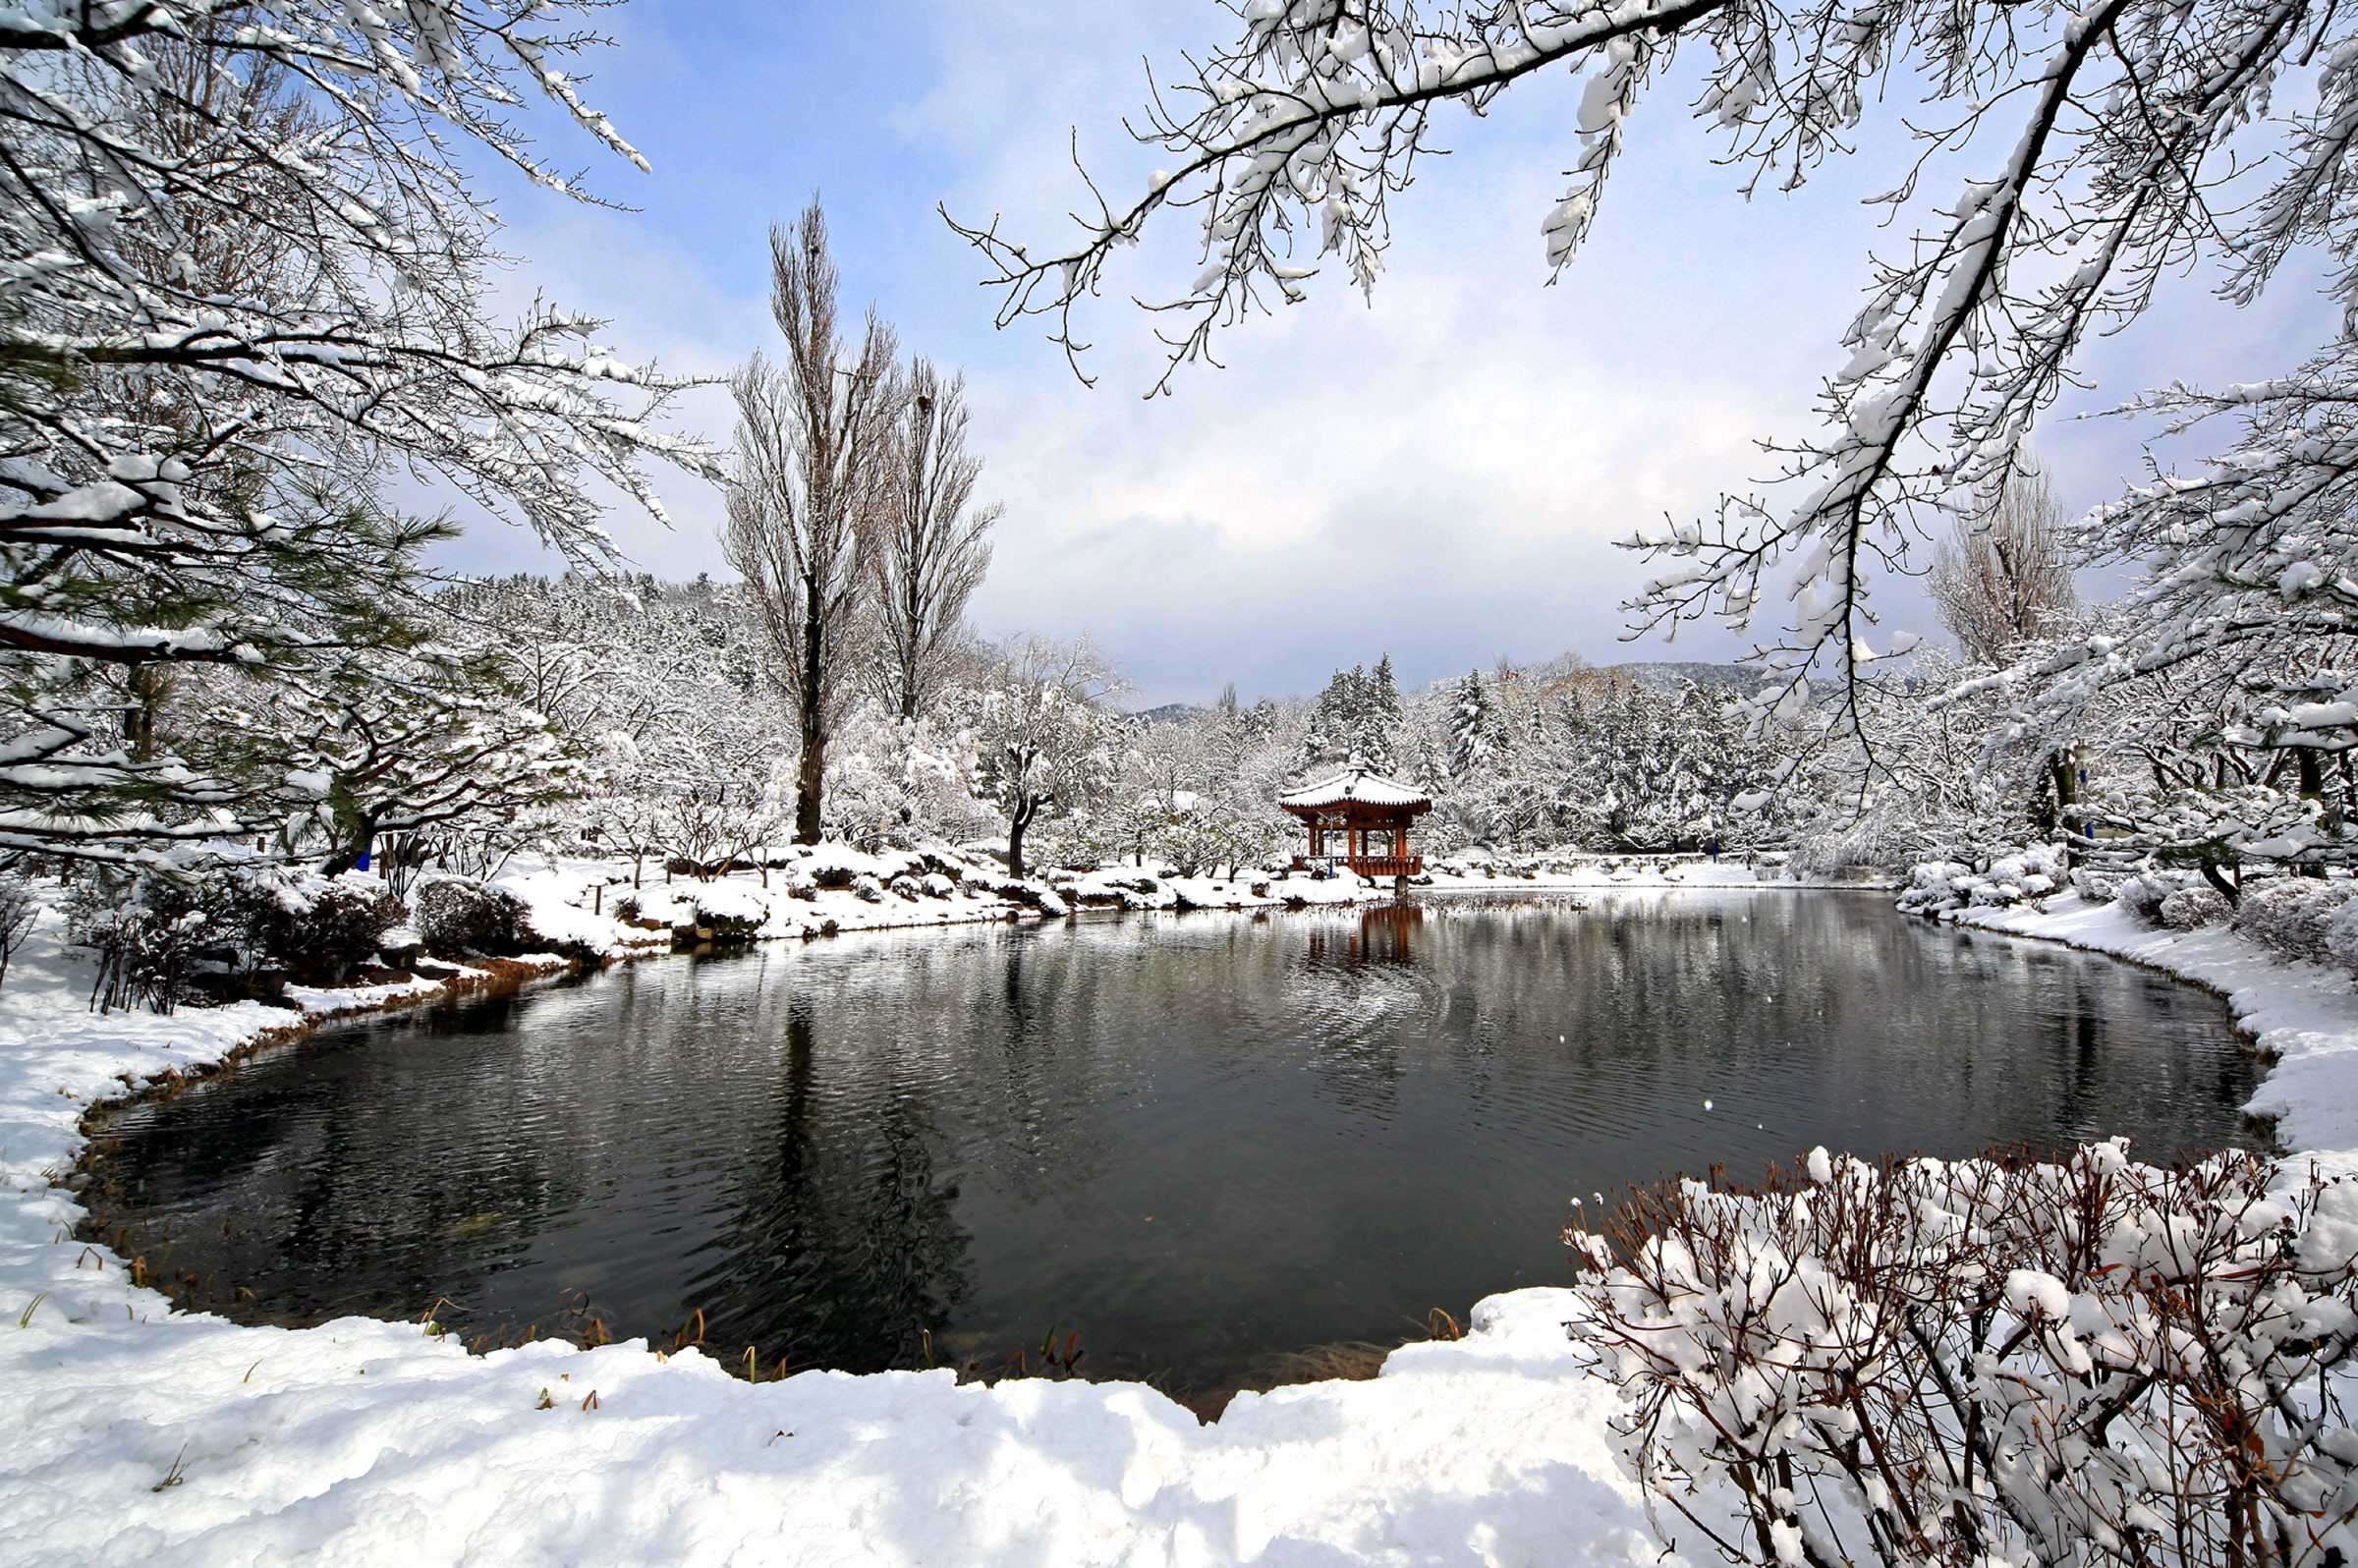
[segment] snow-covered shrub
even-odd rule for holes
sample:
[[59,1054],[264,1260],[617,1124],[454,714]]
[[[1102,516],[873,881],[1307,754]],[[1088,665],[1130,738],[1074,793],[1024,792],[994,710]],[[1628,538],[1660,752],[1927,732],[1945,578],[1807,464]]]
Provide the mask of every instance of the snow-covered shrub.
[[2189,887],[2203,885],[2199,873],[2187,871],[2153,871],[2120,879],[2113,885],[2113,902],[2137,921],[2151,927],[2162,924],[2162,903],[2172,894]]
[[2063,845],[2037,845],[1994,859],[1985,872],[1951,860],[1920,863],[1911,869],[1909,886],[1897,903],[1903,913],[1934,915],[1968,906],[2002,907],[2054,894],[2064,886],[2067,876]]
[[2358,898],[2340,907],[2328,923],[2325,939],[2327,962],[2352,972],[2358,972]]
[[223,879],[215,900],[219,918],[243,948],[247,963],[265,958],[285,968],[293,979],[308,984],[341,983],[352,967],[373,959],[386,932],[404,923],[406,906],[381,881],[356,871],[332,879],[272,867],[254,867],[233,870]]
[[2111,903],[2115,898],[2122,878],[2084,868],[2072,869],[2069,878],[2070,887],[2086,902],[2093,905]]
[[2223,893],[2206,884],[2197,883],[2174,890],[2160,901],[2157,913],[2161,924],[2173,930],[2192,931],[2217,924],[2229,916],[2231,908]]
[[2232,919],[2232,929],[2284,959],[2321,964],[2329,962],[2328,931],[2334,918],[2358,891],[2358,880],[2285,876],[2244,885]]
[[711,940],[738,941],[751,940],[768,918],[767,904],[753,889],[739,884],[713,883],[694,888],[692,924],[699,932],[711,932]]
[[9,962],[30,930],[39,911],[39,901],[32,887],[22,878],[12,873],[0,873],[0,983],[4,983]]
[[[1928,915],[1962,906],[1970,900],[1970,880],[1974,874],[1968,866],[1943,860],[1919,863],[1911,868],[1909,883],[1897,902],[1901,912]],[[1959,883],[1969,884],[1961,889]]]
[[127,882],[93,880],[77,889],[67,902],[69,939],[93,950],[98,959],[90,1005],[95,1011],[108,1012],[143,1005],[156,1014],[171,1014],[186,994],[186,980],[199,953],[224,941],[223,927],[204,910],[196,882],[142,873]]
[[2049,1163],[2002,1153],[1952,1162],[1892,1157],[1875,1166],[1821,1150],[1755,1190],[1681,1180],[1637,1189],[1600,1234],[1565,1233],[1590,1269],[1580,1286],[1590,1312],[1572,1325],[1629,1400],[1615,1425],[1642,1487],[1685,1515],[1729,1560],[1775,1568],[1878,1562],[1892,1568],[2016,1563],[2130,1568],[2319,1567],[2350,1557],[2358,1448],[2328,1373],[2348,1366],[2358,1342],[2352,1260],[2358,1250],[2358,1189],[2315,1176],[2282,1184],[2269,1161],[2240,1151],[2173,1170],[2133,1163],[2118,1141]]
[[487,884],[457,877],[438,877],[421,882],[415,893],[415,912],[411,923],[433,951],[448,955],[471,952],[497,955],[521,951],[529,925],[529,905],[512,893]]

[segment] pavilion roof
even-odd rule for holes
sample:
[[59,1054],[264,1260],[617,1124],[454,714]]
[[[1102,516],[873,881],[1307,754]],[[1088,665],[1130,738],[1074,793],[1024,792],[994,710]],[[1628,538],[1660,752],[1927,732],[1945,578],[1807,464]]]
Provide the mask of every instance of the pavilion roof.
[[1312,809],[1346,804],[1355,804],[1390,808],[1419,808],[1431,806],[1431,798],[1409,786],[1365,767],[1346,768],[1330,777],[1279,795],[1278,804],[1285,809]]

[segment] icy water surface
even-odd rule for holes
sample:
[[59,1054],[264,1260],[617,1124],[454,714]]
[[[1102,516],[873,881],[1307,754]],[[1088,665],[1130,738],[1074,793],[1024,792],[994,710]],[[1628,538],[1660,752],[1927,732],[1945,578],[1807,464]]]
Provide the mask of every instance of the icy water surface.
[[1900,919],[1884,894],[1608,894],[1590,909],[1460,905],[1262,917],[1206,915],[868,936],[627,967],[583,982],[331,1031],[114,1123],[94,1227],[166,1278],[195,1276],[189,1300],[251,1321],[312,1322],[351,1313],[418,1316],[433,1303],[466,1333],[606,1331],[668,1342],[701,1310],[707,1346],[736,1359],[877,1370],[974,1358],[1079,1332],[1084,1371],[1211,1388],[1267,1354],[1342,1340],[1397,1341],[1436,1306],[1458,1315],[1485,1293],[1569,1278],[1559,1233],[1574,1198],[1719,1161],[1741,1174],[1814,1147],[1958,1153],[2012,1140],[2048,1145],[2127,1132],[2149,1158],[2247,1141],[2236,1111],[2256,1082],[2216,998],[2109,960]]

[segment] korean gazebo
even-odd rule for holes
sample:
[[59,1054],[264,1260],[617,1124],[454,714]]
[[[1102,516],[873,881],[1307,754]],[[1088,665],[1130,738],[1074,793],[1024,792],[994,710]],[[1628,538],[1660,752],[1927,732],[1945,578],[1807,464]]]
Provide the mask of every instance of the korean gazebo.
[[1431,810],[1432,800],[1412,788],[1363,766],[1352,766],[1321,780],[1278,796],[1279,807],[1307,823],[1310,843],[1307,857],[1295,857],[1296,868],[1310,868],[1310,863],[1329,861],[1370,878],[1414,875],[1422,871],[1422,859],[1410,853],[1409,836],[1413,818]]

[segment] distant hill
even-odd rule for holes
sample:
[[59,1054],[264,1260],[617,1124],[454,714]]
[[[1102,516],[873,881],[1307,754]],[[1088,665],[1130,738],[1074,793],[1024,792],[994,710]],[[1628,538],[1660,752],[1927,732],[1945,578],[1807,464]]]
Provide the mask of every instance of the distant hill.
[[1207,709],[1184,702],[1171,702],[1152,708],[1133,712],[1127,716],[1146,720],[1151,723],[1181,723]]
[[1604,673],[1617,675],[1656,690],[1673,690],[1690,681],[1701,687],[1730,689],[1745,697],[1756,694],[1766,682],[1766,673],[1758,666],[1722,663],[1663,661],[1633,661],[1600,668]]

